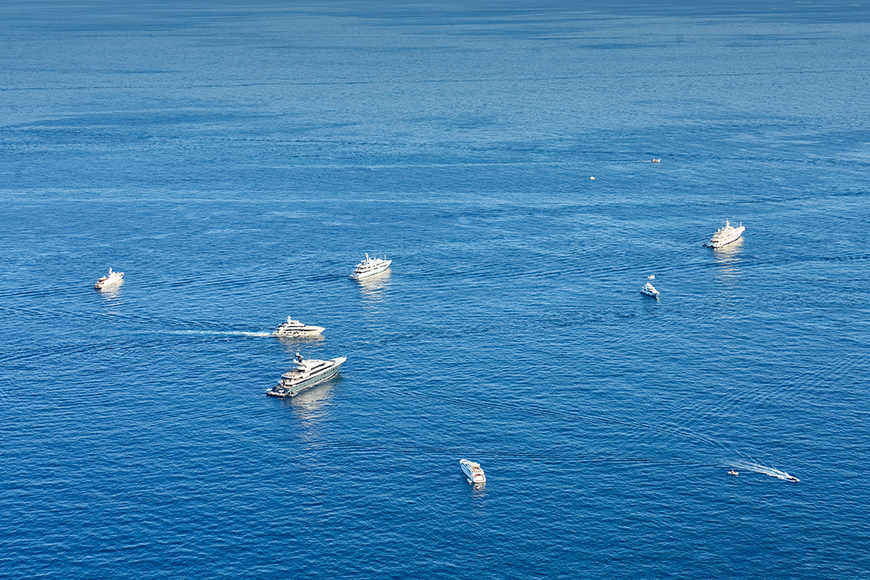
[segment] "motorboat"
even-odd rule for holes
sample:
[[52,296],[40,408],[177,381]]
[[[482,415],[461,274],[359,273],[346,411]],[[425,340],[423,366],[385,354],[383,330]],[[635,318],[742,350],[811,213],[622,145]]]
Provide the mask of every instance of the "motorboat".
[[324,327],[303,324],[299,321],[294,320],[288,315],[287,321],[280,325],[272,334],[272,336],[279,337],[295,337],[318,336],[325,330]]
[[799,482],[800,480],[794,476],[790,475],[786,475],[786,480],[793,482]]
[[659,158],[654,158],[650,161],[653,163],[660,163],[661,161],[661,159]]
[[101,290],[118,283],[123,279],[124,273],[122,272],[114,272],[111,267],[110,267],[107,275],[99,278],[95,285],[95,289]]
[[729,475],[738,476],[739,474],[740,473],[733,469],[728,472]]
[[652,285],[651,281],[655,279],[655,275],[651,275],[648,277],[648,281],[640,290],[642,294],[653,297],[656,297],[661,293]]
[[708,243],[708,246],[714,248],[719,248],[735,241],[740,238],[745,229],[742,223],[737,227],[732,226],[726,218],[726,225],[715,232]]
[[466,459],[460,459],[460,466],[468,481],[468,483],[481,484],[486,483],[486,478],[484,472],[478,463],[470,461]]
[[306,359],[297,352],[295,356],[295,363],[294,368],[284,374],[278,384],[265,393],[269,396],[284,398],[296,396],[302,391],[329,379],[337,374],[341,365],[346,361],[346,357],[340,357],[328,360]]
[[375,275],[385,271],[390,267],[392,260],[387,260],[386,257],[382,258],[370,258],[366,252],[365,256],[365,260],[357,264],[351,276],[354,279],[360,279]]

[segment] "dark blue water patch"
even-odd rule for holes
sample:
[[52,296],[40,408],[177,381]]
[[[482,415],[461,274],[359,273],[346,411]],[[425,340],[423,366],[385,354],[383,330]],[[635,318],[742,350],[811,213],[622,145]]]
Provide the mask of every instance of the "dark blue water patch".
[[[0,260],[1,566],[10,577],[318,576],[664,577],[788,575],[803,578],[860,577],[865,571],[867,318],[868,314],[863,79],[864,10],[843,5],[735,4],[505,5],[259,4],[75,6],[61,2],[50,5],[3,4],[7,44],[0,133]],[[348,357],[338,377],[287,401],[265,397],[298,353],[317,358]],[[317,341],[281,341],[269,334],[287,315],[327,328]],[[348,277],[366,251],[395,260],[388,275],[360,283]],[[747,226],[742,240],[718,251],[703,245],[726,219]],[[486,488],[469,487],[457,464],[463,456],[481,463],[488,476]],[[123,285],[98,293],[92,285],[110,267],[126,273]],[[652,300],[638,291],[651,273],[662,295]]]

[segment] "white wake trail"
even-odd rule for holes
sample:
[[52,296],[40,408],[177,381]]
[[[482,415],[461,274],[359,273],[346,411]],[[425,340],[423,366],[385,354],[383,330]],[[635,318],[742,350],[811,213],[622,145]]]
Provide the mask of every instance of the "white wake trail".
[[783,480],[794,481],[799,481],[797,478],[784,471],[754,463],[745,463],[743,464],[736,464],[735,467],[742,470],[772,476]]

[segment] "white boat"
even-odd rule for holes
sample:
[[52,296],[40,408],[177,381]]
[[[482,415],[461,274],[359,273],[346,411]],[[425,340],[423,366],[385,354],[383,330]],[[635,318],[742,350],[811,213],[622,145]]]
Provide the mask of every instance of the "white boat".
[[739,474],[740,473],[733,469],[728,472],[729,475],[738,476]]
[[366,252],[364,260],[355,266],[354,272],[351,274],[351,278],[356,279],[362,279],[382,272],[386,270],[390,267],[392,260],[387,260],[386,257],[382,258],[370,258]]
[[114,272],[111,267],[109,269],[108,275],[99,278],[95,285],[95,289],[101,290],[118,283],[123,279],[124,273],[122,272]]
[[325,330],[324,327],[303,324],[299,321],[295,321],[288,315],[287,321],[280,325],[272,334],[272,336],[281,337],[294,337],[317,336],[321,334]]
[[730,225],[729,221],[726,218],[726,225],[715,232],[709,241],[708,246],[714,248],[719,248],[731,243],[740,238],[745,229],[741,222],[740,226],[736,228]]
[[786,480],[793,482],[799,482],[800,480],[794,476],[790,475],[787,474]]
[[331,378],[337,374],[341,365],[346,361],[346,357],[340,357],[328,360],[304,359],[297,351],[294,368],[282,375],[280,382],[274,387],[265,393],[269,396],[284,398],[289,397],[294,397],[302,391]]
[[657,297],[660,292],[656,289],[654,287],[650,282],[655,279],[655,275],[650,275],[648,278],[649,281],[641,288],[641,293],[653,297]]
[[469,483],[481,484],[486,482],[486,480],[484,472],[478,463],[470,461],[466,459],[460,459],[460,466]]

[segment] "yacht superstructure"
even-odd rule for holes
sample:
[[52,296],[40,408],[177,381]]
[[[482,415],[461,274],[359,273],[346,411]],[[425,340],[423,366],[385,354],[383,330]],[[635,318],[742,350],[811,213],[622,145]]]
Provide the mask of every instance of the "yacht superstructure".
[[346,361],[346,356],[327,360],[305,359],[297,351],[294,368],[283,375],[277,385],[266,392],[268,396],[284,398],[293,397],[302,391],[331,378],[337,374],[341,365]]
[[272,334],[272,336],[281,337],[295,337],[318,336],[324,331],[324,327],[303,324],[299,321],[292,320],[291,316],[287,316],[287,321],[281,324]]
[[356,266],[353,273],[351,274],[351,278],[355,279],[359,279],[371,276],[382,272],[386,270],[390,267],[392,260],[387,260],[386,257],[382,258],[370,258],[366,252],[365,259]]
[[653,297],[657,297],[660,292],[652,285],[651,281],[655,279],[655,275],[650,275],[648,278],[648,282],[641,288],[640,292],[645,295]]
[[484,472],[478,463],[470,461],[466,459],[460,459],[460,466],[469,483],[481,484],[486,482],[486,478]]
[[95,285],[95,289],[101,290],[108,287],[118,283],[123,279],[124,273],[122,272],[114,272],[111,267],[110,267],[107,275],[99,278]]
[[709,241],[708,246],[714,248],[719,248],[735,241],[740,238],[745,229],[742,223],[737,227],[731,226],[728,220],[726,218],[726,225],[715,232]]

